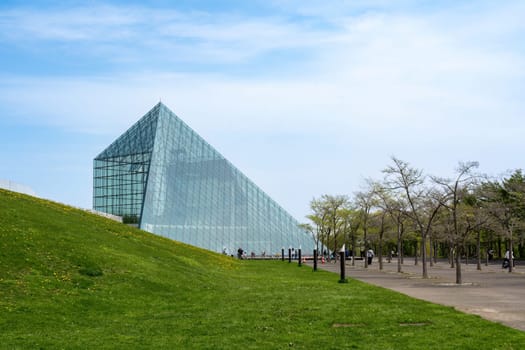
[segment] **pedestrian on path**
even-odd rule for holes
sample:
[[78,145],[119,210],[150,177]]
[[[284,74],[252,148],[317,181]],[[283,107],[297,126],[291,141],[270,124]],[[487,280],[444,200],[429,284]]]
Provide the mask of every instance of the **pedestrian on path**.
[[368,265],[371,265],[372,263],[372,262],[374,255],[374,251],[370,248],[367,252]]
[[[503,265],[502,263],[502,268],[506,268],[509,267],[510,263],[511,254],[509,250],[507,250],[504,256]],[[512,259],[514,263],[514,256],[512,251]]]

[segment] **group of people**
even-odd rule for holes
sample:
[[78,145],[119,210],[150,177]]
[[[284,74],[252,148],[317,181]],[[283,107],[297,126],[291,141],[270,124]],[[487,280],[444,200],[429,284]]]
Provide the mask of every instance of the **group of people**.
[[[515,265],[514,254],[507,250],[504,256],[503,262],[502,264],[502,268],[508,268],[510,263],[511,257],[513,262],[513,268]],[[366,251],[366,256],[368,265],[372,265],[373,258],[375,255],[373,249],[368,249],[370,250]],[[490,249],[488,252],[488,256],[489,260],[493,260],[494,256],[494,250]],[[394,252],[392,252],[392,256],[394,256]],[[363,251],[362,256],[365,255]]]
[[[237,258],[240,259],[246,259],[247,257],[247,252],[243,249],[240,246],[237,251]],[[223,247],[222,254],[225,255],[229,255],[232,257],[234,257],[234,255],[232,254],[230,255],[226,247]],[[254,251],[253,250],[250,254],[250,256],[252,259],[256,257],[256,255]],[[261,255],[262,257],[266,257],[266,251],[262,250]]]
[[[372,248],[371,248],[364,252],[363,251],[360,256],[364,258],[365,254],[367,259],[367,264],[370,265],[372,264],[374,256],[375,256],[374,252]],[[502,263],[502,268],[508,268],[510,263],[511,255],[510,251],[508,250],[507,250],[504,256],[503,265]],[[494,256],[494,252],[492,249],[488,251],[489,260],[492,260]],[[513,266],[515,266],[514,259],[514,254],[512,253]],[[395,254],[392,250],[392,256],[396,255]]]
[[[512,256],[513,266],[515,266],[514,259],[514,254],[507,250],[505,254],[503,259],[502,268],[508,268],[510,263],[511,258]],[[375,254],[372,247],[365,252],[361,252],[363,259],[366,254],[367,265],[371,265],[373,261]],[[245,252],[241,247],[237,251],[237,257],[240,259],[244,259],[247,257]],[[488,252],[488,256],[489,260],[493,260],[494,252],[491,248]],[[294,260],[296,255],[295,249],[291,249]],[[226,247],[223,250],[223,254],[228,255]],[[255,257],[255,253],[253,251],[251,254],[252,258]],[[263,251],[262,255],[263,257],[266,255]],[[324,253],[326,256],[326,249]],[[347,254],[348,257],[348,251]]]
[[246,252],[241,248],[240,247],[237,251],[237,258],[240,259],[244,259],[248,256],[246,256]]
[[[242,248],[239,248],[237,251],[237,258],[240,259],[244,259],[248,256],[246,255],[247,253]],[[232,254],[230,255],[226,247],[224,247],[222,251],[222,254],[225,255],[229,255],[232,257],[234,257],[234,255]],[[253,258],[254,254],[252,251],[252,256]]]
[[[375,254],[372,248],[371,248],[366,251],[361,251],[361,258],[363,258],[366,256],[368,265],[371,265],[374,257],[375,257]],[[345,252],[345,256],[348,260],[352,255],[352,251],[350,250],[346,250]],[[335,251],[331,255],[332,259],[336,260],[338,259],[338,255]],[[323,256],[327,256],[327,252],[325,249],[323,253]]]

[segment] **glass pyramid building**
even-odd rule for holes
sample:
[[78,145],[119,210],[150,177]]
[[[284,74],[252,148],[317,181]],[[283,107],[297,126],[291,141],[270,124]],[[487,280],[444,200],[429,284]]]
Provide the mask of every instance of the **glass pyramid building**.
[[159,103],[150,111],[94,159],[94,179],[93,206],[95,210],[124,217],[124,222],[134,223],[144,230],[176,240],[217,252],[226,250],[230,254],[240,248],[258,255],[280,253],[282,247],[294,247],[313,248],[313,238],[298,227],[298,222],[257,186],[163,104]]

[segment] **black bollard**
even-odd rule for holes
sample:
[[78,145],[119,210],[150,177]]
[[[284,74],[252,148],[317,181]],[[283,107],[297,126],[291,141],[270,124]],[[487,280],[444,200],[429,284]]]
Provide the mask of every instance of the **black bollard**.
[[343,248],[342,251],[339,252],[340,256],[340,278],[339,283],[348,283],[348,281],[345,276],[345,252]]
[[301,248],[299,248],[298,251],[298,266],[300,267],[302,266],[301,255]]
[[317,249],[314,249],[313,252],[313,260],[314,258],[313,267],[313,271],[317,271],[317,257],[318,259],[317,253]]
[[289,248],[288,251],[288,261],[290,264],[292,259],[291,254],[291,248]]
[[285,259],[284,253],[285,254],[284,246],[281,251],[281,252],[282,261],[286,260]]

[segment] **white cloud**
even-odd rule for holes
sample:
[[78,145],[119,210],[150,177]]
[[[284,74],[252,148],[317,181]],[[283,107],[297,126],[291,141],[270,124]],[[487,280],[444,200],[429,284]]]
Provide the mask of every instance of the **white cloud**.
[[127,29],[140,22],[138,14],[108,6],[90,7],[43,11],[27,9],[12,9],[0,13],[0,24],[4,40],[19,40],[36,41],[40,40],[63,41],[91,40],[96,41],[107,41],[126,37]]
[[[351,193],[364,176],[378,176],[392,154],[439,175],[447,175],[442,169],[452,170],[459,160],[480,160],[482,169],[488,164],[499,171],[520,166],[513,150],[524,147],[520,133],[525,129],[522,116],[525,106],[522,96],[525,74],[525,51],[521,39],[524,29],[518,18],[523,12],[523,5],[512,3],[496,11],[492,9],[461,13],[437,12],[341,11],[330,14],[330,26],[315,26],[308,22],[286,21],[285,17],[249,18],[220,14],[166,12],[136,8],[108,8],[99,15],[96,8],[86,13],[77,9],[47,17],[49,13],[30,12],[3,14],[0,19],[0,37],[4,40],[71,41],[74,50],[85,50],[74,43],[87,42],[102,55],[119,51],[112,59],[155,61],[157,56],[208,64],[251,62],[253,69],[264,68],[270,74],[234,75],[226,73],[195,73],[180,64],[158,66],[147,64],[139,70],[124,67],[120,73],[36,78],[3,75],[0,81],[0,119],[16,117],[30,123],[117,136],[151,108],[160,99],[192,127],[214,145],[295,215],[301,217],[306,203],[316,194],[341,192]],[[297,68],[293,73],[281,74],[262,59],[265,53],[279,53],[290,48],[297,49],[305,57],[288,63]],[[286,175],[279,175],[285,163],[290,168]],[[4,29],[12,25],[16,28],[9,35]]]
[[25,9],[11,10],[0,13],[0,40],[20,46],[63,44],[68,53],[87,53],[111,61],[138,61],[147,62],[148,58],[168,62],[230,63],[240,62],[274,50],[300,48],[314,48],[324,40],[326,32],[313,29],[306,23],[290,22],[278,17],[244,17],[221,13],[214,14],[154,9],[143,7],[120,7],[105,5],[101,6],[42,11]]
[[[201,24],[192,23],[193,16],[206,19],[204,14],[182,16],[174,12],[163,13],[152,11],[149,16],[162,22],[154,31],[169,35],[200,38],[201,44],[212,43],[211,47],[194,49],[193,44],[182,44],[182,51],[203,50],[222,52],[222,57],[233,51],[230,46],[243,48],[244,53],[231,55],[255,55],[259,52],[296,45],[307,51],[317,44],[315,60],[304,65],[305,69],[300,75],[259,77],[233,77],[226,74],[210,74],[166,71],[162,69],[103,77],[45,78],[7,78],[0,84],[1,100],[14,113],[25,119],[37,118],[36,122],[95,132],[104,132],[128,125],[140,110],[144,112],[161,98],[177,112],[195,118],[197,124],[209,129],[254,130],[294,130],[324,130],[328,132],[354,130],[374,131],[382,135],[388,134],[390,129],[437,130],[446,131],[448,124],[467,129],[474,121],[478,128],[491,129],[495,114],[504,122],[512,123],[520,119],[524,107],[517,91],[522,91],[525,66],[523,53],[507,46],[495,51],[491,41],[483,42],[481,37],[475,37],[472,23],[459,25],[457,17],[452,19],[443,14],[431,16],[396,14],[365,14],[338,19],[341,27],[336,33],[328,34],[322,29],[308,28],[310,32],[300,33],[300,24],[288,24],[274,21],[239,19],[222,28],[224,18]],[[140,18],[129,10],[120,16],[114,13],[108,16],[106,30],[114,25],[135,23]],[[477,14],[479,32],[483,32],[483,19],[491,14]],[[164,45],[165,55],[177,55],[179,50]],[[457,24],[453,32],[446,25],[450,22]],[[510,30],[502,24],[502,36]],[[39,113],[34,118],[33,107],[38,107]],[[69,14],[65,27],[75,15]],[[208,118],[218,113],[221,118]],[[91,20],[95,16],[82,14]],[[510,27],[517,28],[512,20]],[[91,23],[86,19],[80,23]]]

